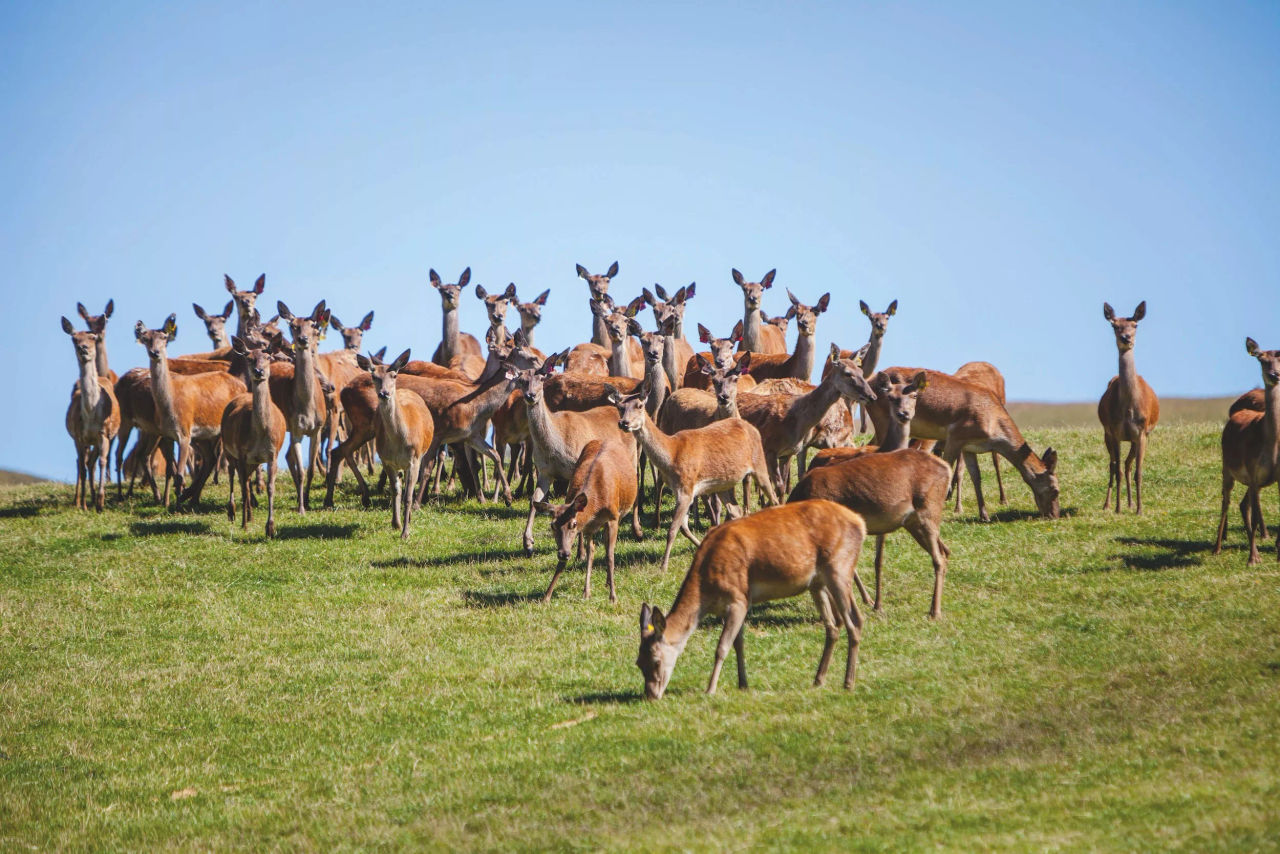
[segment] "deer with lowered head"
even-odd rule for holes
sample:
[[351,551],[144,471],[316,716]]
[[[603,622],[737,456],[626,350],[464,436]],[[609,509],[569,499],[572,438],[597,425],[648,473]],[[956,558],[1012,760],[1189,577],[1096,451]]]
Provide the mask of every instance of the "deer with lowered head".
[[[542,601],[549,602],[559,578],[567,565],[570,547],[577,541],[580,555],[585,540],[586,560],[583,599],[590,599],[590,583],[595,551],[594,535],[602,529],[605,533],[607,579],[610,603],[617,603],[615,583],[615,552],[619,526],[624,515],[634,507],[637,500],[637,485],[633,448],[619,438],[615,437],[604,440],[592,440],[583,448],[566,492],[567,500],[564,504],[537,503],[537,510],[552,516],[552,530],[557,546],[558,564]],[[637,519],[633,514],[633,533],[639,538],[641,534]]]
[[1097,413],[1102,426],[1109,459],[1108,485],[1103,509],[1108,509],[1113,483],[1116,491],[1115,512],[1120,513],[1120,463],[1121,443],[1130,442],[1130,450],[1124,462],[1124,477],[1127,505],[1140,515],[1142,511],[1142,487],[1143,467],[1148,438],[1160,418],[1158,397],[1144,379],[1135,370],[1134,349],[1137,325],[1145,316],[1146,306],[1143,300],[1129,318],[1117,317],[1110,303],[1104,303],[1104,317],[1112,326],[1119,355],[1119,374],[1111,379],[1098,404]]
[[[818,463],[805,474],[790,495],[789,501],[823,498],[838,502],[864,517],[868,533],[877,536],[875,611],[882,611],[884,537],[900,528],[906,528],[934,563],[934,586],[929,618],[940,618],[942,593],[950,552],[940,537],[940,525],[950,479],[950,466],[929,452],[906,447],[920,394],[931,380],[926,372],[920,371],[908,383],[889,383],[882,373],[876,379],[878,409],[890,414],[892,424],[884,430],[884,441],[875,452],[864,452],[828,465]],[[859,587],[865,602],[867,593]]]
[[398,371],[409,361],[410,351],[406,350],[390,364],[375,364],[362,354],[357,357],[358,364],[370,374],[378,401],[374,425],[376,449],[383,466],[389,471],[392,484],[392,529],[399,528],[403,539],[407,539],[415,490],[422,461],[433,443],[434,428],[432,414],[417,393],[397,387]]
[[[1246,352],[1260,363],[1264,385],[1264,408],[1261,412],[1250,408],[1242,408],[1232,414],[1224,427],[1221,439],[1222,455],[1222,504],[1214,554],[1220,553],[1225,536],[1232,492],[1236,481],[1246,485],[1246,493],[1239,506],[1249,543],[1248,565],[1255,565],[1261,561],[1257,546],[1257,536],[1262,525],[1260,510],[1260,491],[1280,479],[1280,350],[1261,350],[1254,339],[1246,337]],[[1280,560],[1280,537],[1277,541],[1277,560]]]
[[764,291],[772,287],[777,270],[771,270],[758,282],[749,282],[736,268],[730,271],[733,281],[743,290],[744,304],[744,315],[742,333],[738,350],[766,354],[786,354],[785,338],[780,336],[775,328],[762,322],[761,308]]
[[699,495],[727,495],[727,501],[734,510],[733,489],[748,475],[754,476],[772,505],[777,503],[777,497],[768,476],[768,467],[758,430],[740,418],[729,418],[669,435],[659,429],[646,409],[648,390],[642,387],[641,392],[625,396],[614,394],[611,399],[617,410],[619,428],[634,436],[640,448],[656,468],[661,479],[675,493],[676,503],[661,566],[665,573],[677,532],[681,532],[696,546],[700,541],[688,528],[688,515],[693,502]]
[[[91,331],[77,332],[67,317],[61,317],[62,328],[73,340],[79,371],[79,380],[74,389],[65,419],[66,428],[76,448],[76,471],[75,504],[78,509],[87,509],[86,496],[93,491],[95,510],[104,510],[106,482],[109,478],[109,449],[120,427],[120,409],[110,379],[99,376],[97,361],[97,335]],[[94,481],[94,468],[98,470],[96,487]]]
[[[1007,405],[1007,401],[1004,376],[993,364],[983,361],[971,361],[960,366],[952,375],[957,379],[986,388],[997,402],[1003,406]],[[999,465],[999,454],[993,451],[991,457],[998,487],[1000,504],[1008,503]],[[961,468],[957,465],[953,471],[952,489],[955,501],[954,508],[957,513],[961,512]],[[976,468],[976,456],[966,452],[964,459],[966,469]]]
[[724,623],[706,693],[715,693],[720,673],[731,644],[736,654],[739,688],[747,689],[743,628],[751,604],[810,593],[825,626],[825,643],[813,685],[822,686],[842,625],[848,636],[848,648],[844,687],[851,690],[855,682],[858,649],[863,631],[863,619],[852,594],[852,581],[867,529],[859,515],[831,501],[814,500],[773,507],[711,529],[694,554],[692,563],[668,614],[645,603],[640,612],[640,643],[637,664],[644,678],[646,699],[657,700],[664,696],[678,658],[704,614],[722,616]]
[[642,291],[642,298],[652,307],[658,330],[664,337],[664,353],[663,366],[673,391],[680,388],[686,366],[693,357],[693,349],[684,337],[683,322],[687,301],[696,295],[696,281],[688,285],[681,287],[670,297],[661,285],[655,284],[656,297],[647,288]]
[[252,515],[249,477],[262,463],[266,465],[267,520],[265,529],[266,537],[275,537],[274,500],[279,456],[287,430],[286,417],[271,399],[270,384],[272,357],[265,348],[248,346],[244,340],[237,336],[232,339],[232,349],[246,361],[249,392],[238,395],[228,402],[221,416],[221,432],[224,452],[227,458],[229,495],[227,510],[229,521],[235,520],[235,476],[239,475],[241,486],[241,511],[242,529],[246,529]]
[[205,325],[206,332],[216,351],[231,346],[231,342],[226,329],[226,322],[234,309],[235,301],[230,299],[226,304],[222,313],[213,313],[207,312],[198,304],[193,302],[192,306],[195,314]]

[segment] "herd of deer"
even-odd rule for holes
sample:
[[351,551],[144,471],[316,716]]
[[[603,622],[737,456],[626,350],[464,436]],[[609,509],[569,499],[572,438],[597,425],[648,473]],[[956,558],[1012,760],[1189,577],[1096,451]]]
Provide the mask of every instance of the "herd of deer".
[[[639,664],[649,698],[661,697],[678,656],[704,613],[725,618],[708,691],[714,691],[730,643],[736,650],[740,685],[746,687],[742,627],[749,604],[811,592],[827,631],[815,684],[822,683],[842,624],[849,638],[845,686],[852,687],[863,621],[852,591],[881,611],[884,538],[903,527],[929,555],[935,572],[930,618],[939,618],[949,552],[939,533],[949,492],[960,510],[960,462],[971,476],[981,520],[988,520],[976,455],[991,451],[1002,501],[999,456],[1017,468],[1045,518],[1059,516],[1057,453],[1032,451],[1005,407],[1004,379],[994,365],[971,361],[952,373],[905,367],[875,368],[896,300],[881,314],[859,304],[871,323],[870,340],[855,352],[833,345],[815,386],[816,321],[830,307],[829,293],[807,306],[790,292],[787,314],[771,319],[760,310],[776,271],[753,283],[731,271],[744,296],[744,315],[725,339],[698,324],[699,353],[686,341],[682,321],[695,284],[669,294],[657,285],[622,307],[608,293],[617,262],[600,276],[576,266],[589,288],[592,340],[547,357],[533,341],[549,292],[520,303],[514,284],[494,295],[475,285],[489,320],[485,343],[460,331],[459,314],[470,268],[451,285],[429,271],[443,307],[443,336],[430,362],[359,353],[374,314],[347,328],[320,302],[309,315],[297,316],[281,301],[276,316],[264,323],[256,307],[265,277],[244,291],[225,278],[232,299],[220,314],[192,305],[215,349],[169,357],[178,329],[173,314],[156,330],[138,322],[134,332],[150,363],[118,377],[108,367],[103,334],[114,303],[98,316],[77,305],[87,332],[61,319],[75,346],[80,371],[65,422],[77,451],[76,506],[104,506],[110,447],[114,441],[117,494],[140,477],[166,507],[171,481],[179,503],[197,501],[207,480],[226,464],[229,518],[235,519],[235,479],[240,478],[241,527],[248,526],[266,468],[267,536],[275,536],[274,483],[282,447],[295,487],[298,513],[306,513],[316,471],[325,477],[324,507],[331,507],[344,462],[351,470],[367,508],[374,449],[391,488],[392,524],[404,539],[429,483],[440,491],[446,447],[466,493],[487,501],[488,461],[493,463],[492,499],[530,491],[523,550],[532,555],[536,513],[550,515],[559,560],[543,601],[549,600],[574,546],[586,552],[584,596],[589,596],[596,533],[604,531],[610,601],[616,601],[614,555],[619,527],[627,514],[639,539],[646,469],[654,471],[653,520],[659,528],[662,487],[676,495],[661,565],[665,571],[679,533],[698,548],[670,613],[643,605]],[[1257,534],[1266,537],[1258,495],[1280,472],[1280,351],[1263,351],[1249,338],[1247,351],[1261,362],[1265,387],[1237,400],[1223,434],[1223,494],[1217,548],[1221,548],[1234,481],[1248,486],[1240,507],[1255,564]],[[1144,303],[1127,319],[1103,305],[1119,351],[1119,371],[1097,405],[1111,464],[1104,508],[1120,509],[1120,444],[1131,443],[1123,474],[1128,505],[1141,514],[1143,463],[1148,438],[1160,415],[1156,396],[1134,366],[1134,338]],[[864,537],[876,536],[874,600],[855,570]],[[689,526],[701,498],[713,526],[701,541]],[[318,351],[329,326],[342,333],[342,349]],[[856,411],[859,423],[875,430],[872,443],[854,447]],[[657,329],[646,332],[636,315],[651,307]],[[749,513],[751,481],[767,508]],[[556,485],[566,485],[563,505],[547,501]],[[795,319],[796,347],[787,352],[785,331]],[[521,320],[514,334],[505,325],[511,305]],[[135,427],[140,435],[126,459],[125,448]],[[800,479],[791,488],[792,458]],[[236,311],[234,336],[225,328]]]

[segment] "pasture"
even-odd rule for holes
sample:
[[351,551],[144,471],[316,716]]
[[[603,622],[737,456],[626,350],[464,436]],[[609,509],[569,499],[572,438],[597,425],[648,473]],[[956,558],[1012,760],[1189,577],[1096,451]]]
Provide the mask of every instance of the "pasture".
[[[978,524],[968,483],[964,513],[947,512],[942,534],[953,551],[941,622],[924,619],[933,578],[927,556],[901,531],[888,539],[886,613],[868,617],[855,690],[809,687],[823,632],[807,596],[753,609],[747,625],[748,692],[723,679],[717,696],[703,695],[718,629],[707,625],[691,639],[662,702],[645,702],[635,661],[640,602],[669,607],[693,549],[679,539],[669,573],[658,574],[663,537],[649,527],[644,542],[619,537],[618,606],[609,606],[599,561],[591,601],[582,601],[580,563],[567,572],[549,606],[538,603],[556,561],[545,516],[538,519],[536,556],[520,552],[525,501],[511,507],[447,498],[425,504],[406,543],[389,528],[384,495],[365,513],[346,479],[335,512],[294,513],[292,483],[281,479],[275,542],[225,519],[226,481],[208,488],[195,512],[164,513],[147,496],[98,514],[73,511],[67,484],[4,486],[0,502],[0,849],[392,848],[706,850],[788,848],[841,850],[970,849],[1260,849],[1280,839],[1280,576],[1271,539],[1259,567],[1247,568],[1239,517],[1233,510],[1227,550],[1212,557],[1220,472],[1219,421],[1160,425],[1149,448],[1144,516],[1102,512],[1107,460],[1098,426],[1029,430],[1031,444],[1059,448],[1063,518],[1044,520],[1015,472],[1005,469],[1010,505],[998,506],[985,460],[993,524]],[[1271,489],[1262,502],[1273,537],[1280,515]],[[871,548],[859,565],[871,579]]]

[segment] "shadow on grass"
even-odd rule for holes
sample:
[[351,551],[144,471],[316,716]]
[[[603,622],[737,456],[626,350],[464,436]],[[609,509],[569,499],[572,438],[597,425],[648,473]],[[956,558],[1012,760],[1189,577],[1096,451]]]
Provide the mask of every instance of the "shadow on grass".
[[543,591],[531,591],[526,593],[471,591],[463,591],[462,597],[464,602],[468,607],[477,608],[490,608],[509,607],[523,603],[537,601],[542,598]]
[[525,558],[523,549],[501,551],[495,550],[455,553],[439,557],[415,558],[402,557],[372,561],[371,566],[378,568],[433,568],[454,566],[460,563],[501,561]]
[[354,524],[314,523],[310,524],[280,526],[277,532],[276,539],[283,540],[308,539],[350,539],[358,529],[358,525]]
[[[1039,511],[1020,508],[1005,507],[989,513],[991,523],[1008,522],[1043,519]],[[1066,519],[1080,515],[1077,507],[1060,507],[1060,518]],[[969,517],[966,510],[959,520],[977,523],[977,515]]]
[[600,705],[604,704],[615,705],[635,703],[644,699],[641,691],[604,691],[563,698],[565,702],[577,705]]
[[[0,518],[30,518],[38,515],[45,509],[53,509],[64,503],[60,498],[51,496],[20,501],[12,505],[0,508]],[[67,507],[72,507],[72,502],[69,497],[65,503]],[[90,498],[90,506],[92,506],[92,498]]]
[[129,524],[129,531],[136,536],[145,536],[179,534],[205,534],[210,532],[210,527],[208,523],[203,521],[175,519],[158,519],[156,520],[136,521]]
[[[1161,550],[1154,554],[1144,554],[1124,553],[1111,556],[1115,560],[1119,560],[1126,569],[1146,571],[1158,571],[1203,565],[1203,554],[1209,553],[1214,545],[1207,541],[1158,538],[1140,538],[1128,536],[1115,537],[1115,542],[1123,546]],[[1091,569],[1099,572],[1112,571],[1118,568],[1113,565],[1105,565]]]

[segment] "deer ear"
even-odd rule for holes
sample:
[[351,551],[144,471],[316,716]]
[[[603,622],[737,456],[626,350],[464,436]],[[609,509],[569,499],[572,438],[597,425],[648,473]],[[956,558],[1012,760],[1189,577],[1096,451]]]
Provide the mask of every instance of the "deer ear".
[[103,314],[104,317],[108,318],[112,316],[114,309],[114,299],[109,299],[105,307]]
[[644,307],[645,303],[643,296],[639,296],[632,300],[628,305],[624,312],[627,317],[632,318]]
[[916,374],[913,382],[916,391],[922,390],[926,388],[928,384],[927,372],[921,371]]
[[1146,313],[1146,304],[1144,300],[1137,306],[1131,319],[1136,322],[1143,320]]
[[1259,353],[1259,347],[1255,340],[1250,337],[1246,337],[1246,350],[1248,355],[1256,357]]
[[746,351],[737,362],[731,371],[739,375],[749,372],[751,361],[752,352]]
[[225,321],[225,319],[229,318],[234,308],[234,300],[227,302],[221,315]]
[[871,313],[870,309],[868,305],[865,301],[861,300],[859,302],[860,309],[863,314],[870,317]]
[[741,340],[743,336],[743,321],[739,320],[735,324],[729,337],[734,342]]
[[555,515],[555,507],[551,503],[544,501],[538,501],[533,503],[534,508],[540,513],[548,515]]
[[411,348],[407,348],[394,360],[390,366],[391,370],[400,371],[409,362],[411,354]]
[[586,509],[588,502],[588,496],[584,493],[580,492],[574,500],[572,505],[574,510],[579,513]]
[[475,288],[475,293],[476,297],[482,299],[486,298],[487,294],[486,289],[482,285],[478,283]]
[[786,290],[787,295],[794,307],[795,306],[799,306],[802,304],[800,302],[788,288]]
[[653,634],[660,638],[663,634],[665,627],[665,617],[659,608],[654,607],[650,616],[650,623],[653,630]]
[[283,301],[277,301],[277,316],[291,322],[294,318],[294,316],[287,306]]
[[776,273],[776,269],[771,269],[760,282],[764,289],[768,289],[772,286]]
[[140,341],[146,331],[145,324],[140,320],[135,323],[135,338]]
[[90,318],[86,308],[82,303],[78,302],[76,306],[78,314],[88,323]]
[[837,343],[831,343],[829,358],[831,361],[835,361],[839,359],[841,350]]
[[713,365],[700,353],[696,353],[695,356],[697,367],[704,375],[710,376],[715,370]]
[[619,271],[619,265],[617,261],[614,261],[608,269],[606,273],[606,277],[611,279],[617,276]]
[[605,383],[606,399],[613,405],[619,405],[622,401],[622,397],[616,387],[610,383]]
[[[652,306],[656,304],[657,300],[648,288],[642,288],[641,298],[645,301],[645,303]],[[661,285],[655,285],[655,288],[661,290]],[[664,300],[666,299],[665,295],[661,298]]]
[[540,306],[545,306],[550,293],[549,289],[545,289],[533,302]]
[[894,299],[890,304],[886,312],[887,315],[892,316],[896,314],[898,304],[898,300]]
[[653,632],[653,628],[651,622],[651,606],[647,603],[642,603],[640,614],[640,627],[642,638]]
[[429,281],[432,286],[438,289],[442,286],[442,281],[438,273],[432,268],[429,271]]
[[471,275],[470,266],[464,269],[457,283],[460,288],[465,288],[470,281]]
[[232,336],[232,351],[240,355],[247,355],[247,347],[243,339],[238,336]]
[[1048,474],[1054,474],[1058,461],[1058,455],[1055,449],[1048,447],[1041,459]]
[[576,272],[578,277],[585,279],[589,277],[589,271],[580,264],[576,264]]
[[386,347],[385,345],[374,353],[372,355],[373,358],[378,361],[382,361],[385,356],[386,351]]
[[1116,316],[1112,307],[1108,302],[1104,302],[1103,310],[1104,318],[1108,321],[1113,321]]
[[315,306],[311,315],[313,322],[323,325],[327,321],[326,300],[321,299]]
[[631,335],[639,337],[643,335],[644,331],[640,324],[632,317],[628,319],[628,331]]
[[699,323],[697,327],[700,343],[709,343],[712,337],[710,332],[703,324]]
[[236,287],[233,279],[228,275],[224,274],[224,283],[227,291],[234,294],[236,291]]
[[361,354],[357,354],[356,357],[357,365],[362,369],[367,371],[372,369],[373,364],[373,359],[365,356]]
[[368,331],[371,327],[374,317],[374,312],[370,311],[363,319],[358,327],[363,331]]
[[335,316],[331,315],[329,321],[332,326],[336,331],[340,331],[343,329],[343,325],[339,319]]
[[509,300],[515,300],[517,297],[517,291],[514,283],[509,283],[503,294],[503,298]]
[[734,267],[731,271],[731,275],[734,282],[740,286],[744,284],[745,280],[742,273]]
[[861,368],[861,367],[870,347],[869,341],[856,351],[851,358],[855,365]]
[[265,274],[261,274],[255,282],[253,289],[254,293],[259,295],[263,293],[265,286]]
[[192,306],[195,314],[199,319],[204,320],[206,319],[206,314],[203,308],[198,304],[192,302]]
[[828,309],[830,300],[830,293],[824,293],[817,303],[813,308],[813,312],[816,314],[824,313]]
[[668,295],[665,289],[660,284],[656,283],[654,287],[659,299],[666,301],[669,299]]
[[685,289],[685,294],[683,298],[677,301],[684,302],[695,297],[696,282],[691,282]]
[[177,332],[176,319],[176,315],[171,313],[166,319],[164,324],[162,330],[166,335],[167,339],[171,342],[176,339]]
[[61,319],[61,326],[64,332],[69,335],[74,334],[75,330],[70,321],[64,316]]
[[790,306],[784,316],[788,321],[795,317],[797,313],[796,306]]

